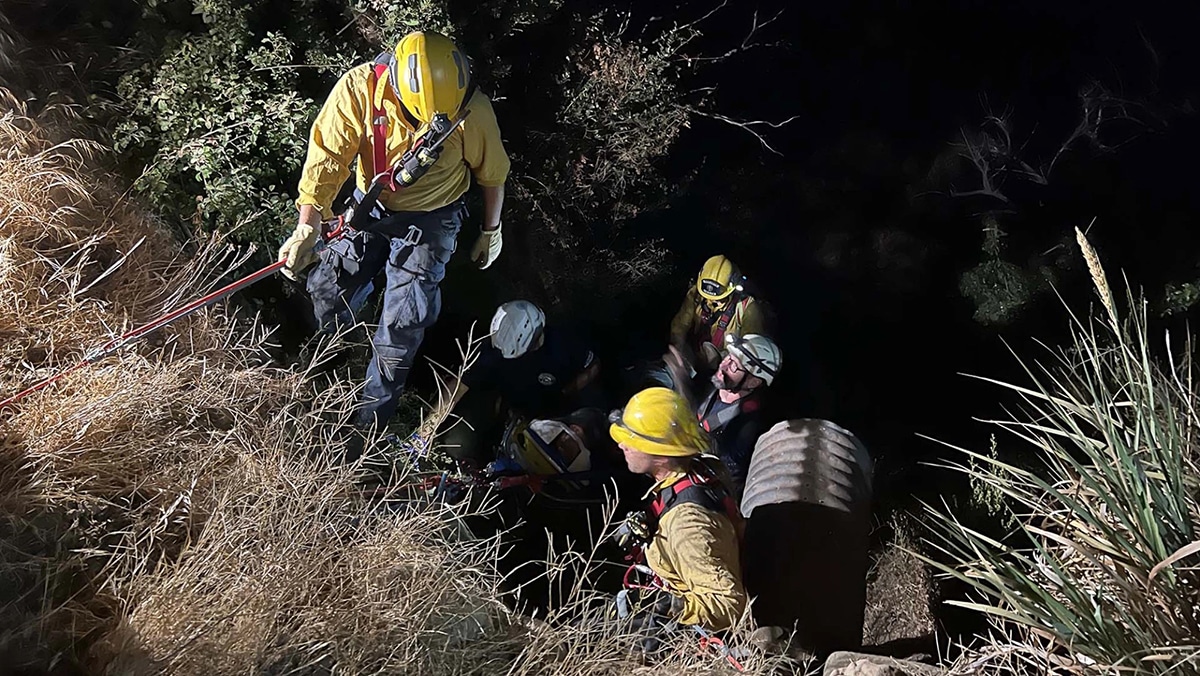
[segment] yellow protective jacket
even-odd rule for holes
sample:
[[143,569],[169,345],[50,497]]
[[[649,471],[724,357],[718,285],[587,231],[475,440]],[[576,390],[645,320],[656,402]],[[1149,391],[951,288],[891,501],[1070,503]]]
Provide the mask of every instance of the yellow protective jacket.
[[[312,205],[319,208],[324,219],[333,218],[332,203],[350,173],[352,163],[356,163],[357,186],[365,192],[372,176],[368,174],[372,160],[371,103],[369,87],[373,63],[364,63],[346,72],[335,85],[315,120],[310,132],[307,156],[301,174],[297,205]],[[394,193],[385,189],[379,198],[385,207],[394,211],[431,211],[454,202],[469,188],[471,173],[482,187],[504,185],[510,169],[510,160],[504,148],[494,110],[487,96],[477,90],[466,106],[472,111],[460,127],[445,142],[439,159],[413,186]],[[388,115],[387,162],[389,168],[409,149],[416,135],[402,114],[399,100],[391,86],[383,86],[378,101]]]
[[762,310],[758,302],[752,297],[735,298],[731,317],[723,330],[718,328],[719,313],[706,324],[704,320],[704,307],[698,292],[694,286],[689,289],[681,306],[671,322],[671,344],[685,343],[695,350],[699,349],[701,343],[710,342],[723,353],[725,349],[723,341],[726,332],[741,336],[749,334],[763,334],[766,329]]
[[[726,515],[692,502],[685,502],[676,505],[663,514],[652,539],[645,551],[646,563],[666,584],[670,591],[681,596],[684,602],[684,610],[678,621],[686,625],[698,625],[717,631],[727,629],[740,618],[747,603],[747,597],[741,575],[737,536],[733,525]],[[684,474],[675,474],[661,481],[651,492],[656,492],[683,478]]]

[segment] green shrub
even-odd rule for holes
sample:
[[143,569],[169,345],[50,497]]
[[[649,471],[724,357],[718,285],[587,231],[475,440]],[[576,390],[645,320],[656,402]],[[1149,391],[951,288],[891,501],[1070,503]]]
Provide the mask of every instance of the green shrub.
[[1059,650],[1082,662],[1118,671],[1176,674],[1196,653],[1200,627],[1200,575],[1191,558],[1200,548],[1200,452],[1196,403],[1199,398],[1189,351],[1161,366],[1153,357],[1146,307],[1130,295],[1131,316],[1121,321],[1095,254],[1077,231],[1107,314],[1103,320],[1075,320],[1074,343],[1050,365],[1026,369],[1033,383],[1030,387],[998,383],[1022,395],[1026,412],[998,424],[1029,444],[1041,466],[1037,472],[998,460],[992,454],[963,451],[972,462],[952,466],[1004,495],[1008,511],[1019,524],[1017,536],[1001,542],[966,526],[950,511],[932,510],[933,541],[943,556],[932,564],[983,594],[983,602],[956,602],[987,614],[1008,625],[1050,638]]
[[[238,240],[275,242],[289,228],[294,218],[294,185],[305,155],[308,131],[318,103],[300,93],[298,62],[323,65],[325,72],[338,73],[352,61],[349,51],[338,52],[317,39],[305,44],[306,53],[287,35],[312,16],[314,1],[296,2],[287,23],[278,23],[259,37],[257,28],[275,18],[265,1],[193,0],[193,12],[204,19],[201,29],[180,33],[165,4],[148,10],[147,26],[155,25],[155,11],[165,31],[160,44],[146,44],[145,49],[162,49],[120,80],[118,91],[129,110],[114,133],[115,149],[146,167],[134,185],[171,224],[190,223],[203,231],[235,229]],[[312,33],[321,34],[314,19]]]
[[407,33],[417,30],[430,30],[442,33],[453,38],[458,38],[456,28],[450,17],[449,3],[445,0],[350,0],[348,9],[356,18],[361,33],[371,42],[381,45],[393,45]]

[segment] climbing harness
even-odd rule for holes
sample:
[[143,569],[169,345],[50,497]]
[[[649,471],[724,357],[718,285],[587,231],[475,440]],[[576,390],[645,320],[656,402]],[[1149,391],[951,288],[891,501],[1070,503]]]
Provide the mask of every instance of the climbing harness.
[[[622,579],[622,584],[625,589],[651,589],[666,590],[666,584],[650,567],[642,563],[635,563],[628,567]],[[633,579],[635,575],[645,576],[649,581],[645,583],[639,582]]]
[[652,517],[651,534],[666,513],[676,505],[688,503],[697,503],[710,509],[724,513],[736,527],[741,518],[736,501],[726,492],[720,489],[715,477],[702,476],[693,472],[658,492],[650,507]]
[[[629,598],[629,592],[634,589],[655,590],[670,592],[666,583],[646,565],[637,563],[628,568],[623,578],[623,589],[617,593],[615,602],[619,618],[629,617],[633,611]],[[738,659],[737,655],[725,644],[724,640],[697,625],[689,625],[699,638],[700,653],[715,652],[727,661],[739,672],[744,672],[745,668]],[[648,582],[641,582],[631,579],[636,575],[646,576]],[[667,626],[676,630],[682,626],[672,620]]]
[[734,405],[724,407],[715,413],[712,412],[718,400],[719,390],[714,388],[701,403],[697,410],[697,418],[704,430],[712,434],[723,430],[726,426],[740,415],[751,413],[759,409],[760,404],[757,398],[753,396],[740,398]]
[[694,471],[659,491],[646,510],[649,523],[648,536],[631,548],[624,560],[633,562],[625,574],[627,579],[632,570],[642,562],[644,557],[644,548],[653,538],[659,524],[666,513],[676,506],[687,503],[696,503],[709,509],[723,513],[731,522],[738,533],[740,542],[742,518],[736,502],[726,491],[722,490],[715,476],[704,476]]
[[697,304],[700,310],[698,329],[704,327],[709,329],[711,342],[716,346],[720,346],[724,344],[726,332],[735,317],[741,319],[753,297],[746,295],[736,296],[721,310],[717,312],[708,309],[701,301],[697,300]]
[[[635,563],[626,570],[622,580],[622,588],[615,596],[615,603],[618,618],[624,619],[630,617],[634,611],[629,598],[630,591],[637,590],[660,591],[670,593],[668,586],[650,567],[642,563]],[[635,575],[645,576],[647,582],[641,582],[633,579]]]

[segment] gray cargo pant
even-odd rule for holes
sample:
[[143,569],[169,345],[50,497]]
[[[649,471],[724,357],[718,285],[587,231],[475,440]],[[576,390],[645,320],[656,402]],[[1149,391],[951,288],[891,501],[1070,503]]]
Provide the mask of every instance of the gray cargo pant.
[[373,288],[372,281],[382,270],[386,271],[386,285],[383,291],[383,305],[377,329],[373,337],[373,355],[367,371],[365,388],[354,418],[354,426],[375,429],[387,424],[395,410],[426,328],[435,324],[441,309],[440,283],[445,275],[445,267],[456,248],[456,239],[466,212],[462,199],[431,212],[389,212],[369,226],[369,231],[357,231],[329,245],[320,262],[308,275],[307,286],[312,302],[316,321],[321,331],[334,332],[351,326]]

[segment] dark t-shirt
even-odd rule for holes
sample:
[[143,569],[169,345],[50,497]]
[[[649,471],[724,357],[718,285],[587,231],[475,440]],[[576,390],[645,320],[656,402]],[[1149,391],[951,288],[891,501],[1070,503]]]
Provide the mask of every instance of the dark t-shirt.
[[581,336],[572,331],[550,326],[545,328],[543,345],[515,359],[504,359],[490,343],[485,343],[475,364],[464,374],[463,383],[473,390],[493,391],[502,396],[511,408],[527,416],[546,417],[570,410],[570,403],[562,390],[594,362],[595,356]]

